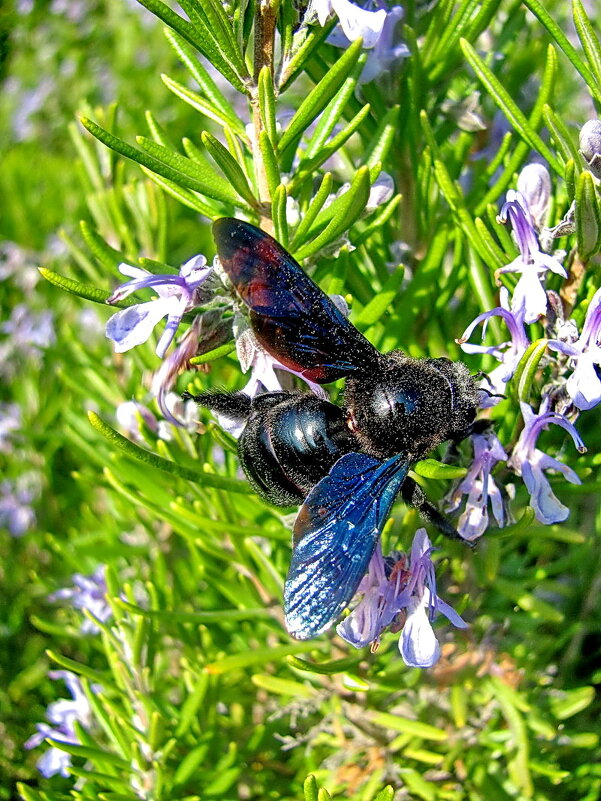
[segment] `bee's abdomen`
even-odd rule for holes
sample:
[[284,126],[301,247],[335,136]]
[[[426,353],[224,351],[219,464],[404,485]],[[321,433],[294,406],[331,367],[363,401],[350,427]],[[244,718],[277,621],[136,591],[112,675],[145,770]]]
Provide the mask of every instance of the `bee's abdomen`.
[[301,502],[316,483],[327,474],[333,465],[343,454],[355,449],[356,445],[345,423],[341,409],[333,404],[310,394],[286,393],[268,393],[254,399],[249,419],[239,442],[239,452],[241,463],[250,483],[265,500],[276,505],[293,505]]

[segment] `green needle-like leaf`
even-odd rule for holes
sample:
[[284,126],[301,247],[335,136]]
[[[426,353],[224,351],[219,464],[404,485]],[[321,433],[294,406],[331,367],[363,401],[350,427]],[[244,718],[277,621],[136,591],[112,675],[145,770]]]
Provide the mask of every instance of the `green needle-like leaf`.
[[[348,191],[336,200],[327,210],[332,215],[330,221],[322,232],[309,241],[296,252],[296,258],[303,259],[314,254],[327,245],[334,241],[350,228],[363,212],[369,198],[370,186],[370,175],[368,167],[363,167],[358,170]],[[314,224],[319,225],[319,214]]]
[[232,190],[229,183],[216,173],[202,154],[198,154],[197,158],[187,158],[172,150],[143,136],[138,136],[137,140],[144,150],[164,164],[203,187],[203,193],[217,200],[232,203],[239,203],[238,197]]
[[325,144],[333,129],[341,120],[348,100],[352,97],[367,57],[363,53],[358,60],[352,72],[346,79],[337,93],[322,114],[308,143],[303,158],[311,160]]
[[207,150],[237,193],[255,209],[259,209],[259,203],[253,194],[246,177],[242,169],[229,152],[217,139],[205,130],[201,135],[201,139]]
[[[142,5],[154,14],[194,47],[210,61],[237,90],[245,94],[249,93],[248,88],[237,71],[223,54],[207,26],[201,22],[198,28],[191,22],[178,15],[168,6],[160,0],[138,0]],[[181,3],[182,8],[188,13],[188,9]]]
[[271,196],[273,196],[277,188],[281,182],[281,177],[276,154],[269,136],[264,129],[259,135],[259,146],[261,153],[269,190]]
[[141,167],[142,171],[155,183],[167,193],[186,206],[211,219],[216,219],[229,213],[229,207],[225,207],[214,204],[208,199],[202,199],[194,192],[184,188],[175,182],[161,176],[146,167]]
[[[40,274],[48,281],[54,285],[70,293],[103,305],[105,305],[112,293],[92,286],[83,284],[73,279],[58,274],[46,268],[39,268]],[[131,298],[126,298],[111,305],[111,307],[120,308],[125,308],[129,306],[134,305],[137,301]]]
[[309,775],[305,780],[303,789],[304,791],[305,801],[318,801],[318,793],[319,789],[314,775]]
[[468,469],[453,465],[448,465],[431,458],[427,458],[420,461],[415,464],[412,469],[416,474],[425,478],[449,480],[460,478],[466,475]]
[[236,341],[231,341],[211,351],[191,358],[190,360],[190,364],[195,365],[205,364],[223,357],[236,350]]
[[289,644],[257,649],[252,651],[238,653],[206,665],[204,669],[207,673],[217,675],[260,664],[276,663],[290,654],[303,653],[317,648],[316,643],[290,643]]
[[361,54],[362,41],[358,39],[350,45],[341,57],[319,83],[314,87],[296,112],[283,135],[278,146],[280,153],[284,154],[288,147],[296,142],[309,125],[333,98],[355,66]]
[[585,170],[579,176],[576,182],[576,202],[575,211],[578,248],[582,260],[586,261],[598,251],[601,238],[601,210],[593,177],[590,172]]
[[573,0],[572,4],[574,21],[576,29],[586,55],[589,67],[596,83],[597,87],[601,86],[601,46],[597,35],[588,17],[580,0]]
[[601,102],[601,89],[596,82],[587,66],[567,37],[561,28],[539,0],[523,0],[524,4],[540,21],[546,28],[555,42],[557,43],[580,74],[584,79],[588,87],[598,102]]
[[310,662],[295,656],[288,656],[285,661],[293,668],[306,672],[324,675],[332,675],[355,670],[362,656],[358,655],[352,657],[326,662]]
[[210,101],[206,100],[198,94],[177,81],[164,74],[161,77],[165,85],[178,97],[205,116],[223,126],[230,126],[239,134],[246,137],[245,129],[237,118],[233,122],[230,115],[223,112],[221,108]]
[[288,246],[288,229],[286,211],[287,192],[285,185],[279,185],[275,190],[272,201],[272,218],[274,226],[275,237],[286,249]]
[[80,229],[87,246],[102,266],[115,273],[119,263],[128,261],[125,254],[111,247],[87,221],[81,221],[80,225]]
[[596,695],[595,688],[590,686],[583,686],[565,691],[550,699],[550,707],[553,714],[558,720],[565,720],[584,711],[594,702]]
[[371,722],[377,725],[417,737],[421,739],[441,742],[447,740],[449,734],[442,729],[426,723],[387,713],[381,712],[376,712],[369,715]]
[[213,107],[218,108],[230,127],[241,135],[246,137],[246,132],[243,124],[232,106],[220,90],[210,74],[204,67],[187,41],[170,28],[165,28],[165,35],[180,59],[184,63],[199,86],[203,96]]
[[127,770],[129,766],[127,761],[116,755],[98,748],[75,744],[58,739],[52,739],[48,738],[47,743],[51,746],[74,756],[90,760],[95,764],[101,765],[106,764],[117,768],[123,771]]
[[555,114],[549,105],[545,104],[543,108],[543,117],[557,147],[566,163],[570,158],[574,159],[577,164],[580,160],[577,146],[573,140],[568,129],[563,121],[559,116]]
[[395,269],[381,289],[363,309],[359,315],[354,320],[354,324],[358,327],[364,328],[373,324],[380,320],[389,308],[400,291],[405,268],[401,265]]
[[527,119],[498,79],[473,48],[466,40],[462,39],[460,44],[466,58],[474,70],[477,76],[488,91],[495,102],[503,112],[516,131],[528,144],[542,155],[560,176],[563,172],[563,168],[556,156],[552,153],[537,133],[531,126]]
[[313,156],[308,159],[302,157],[294,176],[290,182],[289,188],[292,193],[299,184],[306,180],[307,175],[312,173],[320,167],[326,160],[339,151],[350,138],[360,127],[369,114],[371,106],[367,103],[351,120],[348,124],[331,139]]
[[296,79],[310,61],[311,56],[327,38],[332,31],[336,23],[335,19],[331,19],[324,27],[318,26],[314,26],[310,28],[303,42],[298,48],[286,66],[280,79],[279,88],[280,95]]
[[331,173],[325,173],[319,188],[302,217],[290,247],[294,253],[303,244],[305,238],[332,190],[333,180]]
[[85,664],[69,658],[49,649],[46,653],[49,659],[69,671],[86,678],[95,683],[102,683],[106,681],[106,677],[103,673],[92,668]]
[[534,381],[540,362],[546,351],[548,339],[542,338],[530,344],[520,360],[512,380],[515,387],[517,387],[517,393],[518,397],[521,402],[529,402],[531,392]]
[[170,461],[140,447],[124,437],[107,424],[96,413],[89,411],[88,417],[93,427],[102,434],[105,438],[128,456],[158,469],[175,475],[181,478],[206,486],[244,494],[253,493],[247,482],[224,477],[198,470],[191,469]]
[[249,78],[248,72],[242,55],[239,51],[237,42],[228,16],[221,0],[203,0],[199,6],[208,23],[204,28],[205,33],[211,33],[221,50],[223,56],[241,78]]
[[284,679],[264,674],[254,674],[250,679],[255,686],[277,695],[287,696],[291,698],[306,699],[314,698],[317,692],[316,689],[305,684],[288,679]]
[[85,117],[80,120],[91,134],[101,141],[108,147],[113,150],[171,181],[176,184],[216,199],[232,203],[237,203],[237,196],[230,189],[226,182],[214,173],[204,170],[199,167],[192,168],[190,160],[173,152],[153,141],[144,137],[140,137],[148,152],[141,151],[119,138],[110,133],[92,121]]
[[383,116],[374,135],[368,145],[364,159],[364,163],[371,167],[373,167],[380,162],[384,162],[391,147],[398,129],[398,125],[400,106],[393,106]]
[[262,122],[271,144],[274,150],[277,146],[276,109],[276,101],[271,70],[267,66],[263,66],[259,74],[258,83],[258,90],[259,108]]

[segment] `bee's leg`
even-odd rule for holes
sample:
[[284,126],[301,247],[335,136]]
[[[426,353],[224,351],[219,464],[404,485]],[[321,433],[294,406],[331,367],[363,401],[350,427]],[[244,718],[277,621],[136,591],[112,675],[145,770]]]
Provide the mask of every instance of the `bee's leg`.
[[234,419],[246,419],[251,409],[252,400],[249,396],[242,392],[232,393],[218,393],[206,392],[194,395],[188,392],[183,392],[181,396],[183,400],[193,400],[197,403],[221,414]]
[[444,515],[439,512],[426,498],[421,488],[412,478],[407,478],[403,484],[401,491],[401,496],[406,503],[416,508],[422,517],[433,525],[446,537],[453,540],[458,540],[473,548],[473,544],[463,539],[455,528]]

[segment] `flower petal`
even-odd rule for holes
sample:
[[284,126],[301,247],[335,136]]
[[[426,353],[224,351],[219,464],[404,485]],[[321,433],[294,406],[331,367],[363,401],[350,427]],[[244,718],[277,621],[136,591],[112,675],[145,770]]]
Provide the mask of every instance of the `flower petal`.
[[444,615],[456,628],[465,629],[469,627],[469,624],[465,622],[457,612],[447,603],[438,597],[436,605],[437,611]]
[[539,465],[525,461],[522,465],[522,477],[530,495],[530,501],[537,520],[547,525],[565,521],[569,515],[569,509],[560,502],[554,494],[548,481]]
[[383,8],[373,12],[365,10],[347,0],[331,0],[331,5],[338,16],[344,33],[351,42],[359,38],[363,38],[363,46],[367,49],[374,47],[381,35],[387,13]]
[[514,291],[511,307],[514,315],[523,314],[524,322],[529,323],[536,322],[540,317],[546,315],[547,305],[547,295],[540,281],[540,278],[536,270],[532,265],[528,265],[523,271]]
[[419,601],[412,598],[409,605],[409,613],[401,634],[399,645],[401,656],[408,667],[426,668],[431,667],[438,661],[440,654],[440,647],[428,617],[423,599]]
[[601,354],[601,349],[596,348],[591,352],[584,352],[579,357],[574,371],[567,381],[566,388],[576,407],[582,410],[589,410],[601,402],[601,381],[599,377],[598,367]]
[[169,300],[159,299],[144,303],[138,304],[119,311],[107,321],[105,333],[107,338],[111,339],[115,344],[115,352],[122,353],[148,340],[156,324],[170,312]]

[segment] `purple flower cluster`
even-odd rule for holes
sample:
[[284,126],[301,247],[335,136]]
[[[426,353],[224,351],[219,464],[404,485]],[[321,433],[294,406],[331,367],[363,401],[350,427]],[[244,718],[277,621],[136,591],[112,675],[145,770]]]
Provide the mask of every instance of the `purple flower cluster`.
[[115,342],[115,351],[121,353],[147,341],[156,325],[166,316],[168,321],[156,347],[156,354],[162,359],[175,336],[184,314],[197,305],[196,292],[211,273],[213,268],[206,266],[205,256],[199,255],[186,262],[180,269],[179,275],[163,275],[150,273],[143,269],[126,264],[119,265],[120,272],[133,278],[118,288],[109,299],[107,303],[115,303],[142,289],[151,288],[159,295],[157,299],[127,307],[118,312],[109,319],[106,326],[106,336]]
[[[225,288],[210,290],[201,295],[201,288],[213,275],[216,265],[207,268],[205,256],[199,255],[184,263],[179,274],[156,275],[127,264],[120,264],[121,273],[134,277],[114,292],[107,302],[114,303],[141,289],[153,288],[160,297],[119,310],[106,324],[106,336],[113,341],[115,352],[121,353],[147,341],[154,327],[166,316],[168,321],[155,351],[164,360],[153,376],[151,390],[165,419],[169,424],[194,430],[196,424],[194,403],[184,403],[171,392],[180,373],[190,367],[190,359],[197,354],[206,327],[206,337],[223,336],[224,332],[212,319],[206,326],[207,314],[198,314],[169,355],[165,355],[175,337],[184,314],[198,308],[201,302],[232,291]],[[291,373],[306,382],[314,393],[325,398],[326,392],[318,385],[306,380],[303,376],[279,363],[259,344],[244,318],[236,311],[228,337],[235,337],[237,353],[243,373],[250,371],[250,379],[242,391],[252,397],[260,391],[281,391],[283,387],[278,373]],[[134,400],[121,405],[119,413],[120,423],[137,439],[141,438],[136,419],[138,414],[142,415],[151,429],[157,431],[162,439],[171,439],[167,429],[159,423],[150,411]],[[241,433],[239,424],[233,424],[222,417],[218,420],[223,427],[236,437]],[[378,185],[374,203],[380,203],[389,195]],[[229,308],[233,307],[236,302],[230,293]],[[219,298],[226,303],[229,298]],[[218,321],[223,328],[223,318]]]
[[[601,289],[590,299],[581,335],[573,322],[563,323],[563,312],[559,295],[552,298],[555,308],[550,307],[545,281],[548,271],[567,279],[567,274],[559,259],[542,251],[540,244],[551,188],[548,172],[541,164],[526,166],[518,178],[518,191],[509,191],[497,219],[499,223],[511,225],[520,255],[495,274],[516,273],[520,275],[511,297],[505,286],[500,289],[500,306],[477,316],[458,340],[466,353],[489,353],[501,363],[483,381],[485,396],[482,407],[492,406],[499,402],[531,343],[525,326],[546,317],[548,332],[555,321],[556,336],[546,342],[546,347],[561,356],[554,360],[549,352],[544,363],[553,369],[553,380],[543,389],[538,413],[526,402],[519,403],[524,427],[509,456],[494,435],[473,436],[474,461],[466,476],[451,493],[448,499],[448,510],[458,510],[463,495],[467,496],[465,508],[458,521],[458,530],[465,539],[472,540],[483,534],[489,522],[488,503],[498,526],[504,526],[507,519],[501,494],[490,472],[496,463],[503,461],[523,480],[538,521],[545,524],[562,522],[570,512],[554,495],[545,471],[553,471],[577,485],[581,481],[574,470],[537,448],[538,436],[553,423],[568,432],[580,454],[587,451],[572,421],[580,411],[590,409],[601,401],[601,384],[599,369],[601,365]],[[495,316],[503,319],[511,338],[497,345],[472,344],[467,341],[479,324],[483,324],[483,338],[489,320]],[[560,414],[553,406],[562,396],[571,399]]]
[[[87,611],[97,622],[104,623],[112,616],[112,610],[106,599],[107,588],[105,578],[106,566],[100,565],[93,574],[86,576],[80,573],[72,575],[73,586],[57,590],[49,596],[49,600],[54,601],[66,600],[71,602],[74,608]],[[86,617],[79,628],[83,634],[95,634],[100,630],[94,621]]]
[[337,627],[338,634],[357,649],[370,644],[373,650],[378,647],[381,635],[389,627],[400,630],[399,649],[404,662],[410,667],[425,668],[433,666],[439,659],[440,647],[432,626],[433,619],[439,612],[458,628],[466,628],[467,624],[450,606],[437,595],[434,566],[431,559],[433,548],[424,528],[417,530],[414,538],[409,559],[401,554],[391,566],[383,557],[379,542],[372,557],[368,570],[357,591],[362,598],[356,607]]
[[10,378],[16,374],[22,366],[24,360],[39,360],[44,350],[55,342],[54,319],[51,311],[33,311],[27,304],[23,303],[14,306],[8,319],[0,323],[0,354],[0,376]]
[[410,55],[408,47],[401,42],[397,32],[397,28],[404,15],[403,8],[399,5],[390,6],[381,0],[368,0],[360,6],[348,0],[311,0],[307,13],[307,18],[317,17],[320,25],[324,26],[332,14],[338,16],[339,24],[327,41],[336,46],[344,48],[360,37],[363,41],[363,45],[367,52],[367,60],[361,78],[362,83],[368,82],[391,69],[404,58]]
[[33,528],[36,522],[36,515],[32,505],[39,496],[40,490],[37,476],[32,473],[24,473],[15,480],[7,479],[0,481],[0,528],[6,528],[13,537],[20,537]]
[[[38,731],[25,742],[25,748],[30,749],[37,747],[47,740],[74,745],[80,744],[76,728],[77,724],[89,729],[92,719],[92,710],[87,697],[84,692],[79,678],[74,674],[65,670],[49,672],[49,677],[53,679],[63,679],[71,695],[71,699],[61,699],[50,704],[47,709],[46,716],[49,723],[38,723],[36,727]],[[70,773],[71,755],[57,747],[51,746],[37,762],[37,767],[44,777],[48,778],[57,774],[67,777]]]

